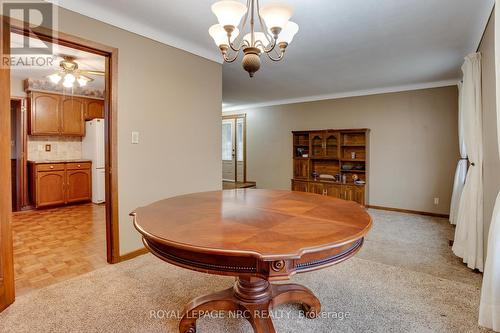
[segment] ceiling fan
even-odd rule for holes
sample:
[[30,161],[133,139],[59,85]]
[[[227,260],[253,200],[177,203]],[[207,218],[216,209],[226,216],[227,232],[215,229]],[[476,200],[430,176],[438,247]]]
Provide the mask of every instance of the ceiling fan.
[[72,88],[75,82],[79,82],[78,83],[80,87],[86,86],[88,82],[94,81],[95,80],[88,75],[93,75],[104,76],[105,72],[102,71],[86,70],[79,69],[78,63],[75,61],[77,57],[65,55],[61,55],[62,59],[59,64],[61,69],[56,73],[47,76],[54,84],[58,84],[63,79],[63,86],[67,88]]

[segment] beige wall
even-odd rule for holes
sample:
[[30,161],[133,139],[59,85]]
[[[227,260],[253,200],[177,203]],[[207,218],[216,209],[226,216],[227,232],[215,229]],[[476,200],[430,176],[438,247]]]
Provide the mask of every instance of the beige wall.
[[[247,113],[247,179],[257,181],[257,187],[289,189],[292,175],[292,130],[301,130],[335,128],[371,128],[370,167],[370,181],[369,196],[371,205],[375,205],[429,212],[447,214],[449,209],[453,178],[458,156],[457,109],[458,92],[456,86],[432,89],[321,101],[244,110],[237,113]],[[439,205],[433,205],[434,197],[440,197]]]
[[[63,32],[118,48],[118,167],[120,243],[121,255],[143,246],[128,214],[137,207],[164,198],[184,193],[217,189],[221,188],[221,124],[220,119],[222,95],[222,70],[221,65],[180,50],[60,8],[59,17],[59,30]],[[140,144],[131,144],[131,131],[140,131]]]
[[497,145],[497,140],[496,97],[495,68],[495,49],[494,23],[495,18],[493,14],[489,22],[479,49],[482,55],[482,93],[483,115],[483,146],[484,164],[483,168],[484,182],[484,243],[486,252],[488,235],[493,209],[497,194],[500,189],[500,160]]

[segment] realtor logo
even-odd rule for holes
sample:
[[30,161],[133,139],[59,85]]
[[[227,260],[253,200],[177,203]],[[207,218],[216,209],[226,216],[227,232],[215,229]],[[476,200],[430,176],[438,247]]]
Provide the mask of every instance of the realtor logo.
[[[11,39],[10,56],[8,57],[4,54],[1,65],[10,67],[23,66],[32,66],[39,67],[50,66],[53,60],[53,43],[49,42],[55,37],[51,35],[51,31],[55,31],[54,6],[50,3],[43,1],[11,1],[2,3],[2,16],[12,18],[13,34],[11,34]],[[39,27],[44,27],[44,38],[37,32]]]

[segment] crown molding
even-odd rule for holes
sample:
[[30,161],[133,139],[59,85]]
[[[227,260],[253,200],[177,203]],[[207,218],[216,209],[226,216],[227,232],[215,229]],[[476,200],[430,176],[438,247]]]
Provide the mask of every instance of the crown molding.
[[185,51],[209,60],[222,64],[222,61],[219,50],[207,49],[185,39],[177,37],[163,31],[149,27],[137,21],[101,8],[91,3],[86,3],[80,0],[44,0],[55,5],[116,27],[127,31]]
[[382,88],[372,89],[330,94],[310,96],[286,99],[276,100],[258,103],[234,105],[234,106],[223,107],[222,112],[230,112],[248,109],[272,106],[310,102],[333,99],[339,99],[344,98],[365,96],[390,93],[436,88],[457,85],[459,80],[458,78],[454,80],[439,81],[426,83],[406,85]]

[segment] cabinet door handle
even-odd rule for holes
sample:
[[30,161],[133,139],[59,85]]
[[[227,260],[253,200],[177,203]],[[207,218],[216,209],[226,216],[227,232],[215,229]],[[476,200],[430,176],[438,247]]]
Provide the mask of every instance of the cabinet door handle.
[[76,166],[79,168],[82,166],[79,164]]
[[51,165],[50,168],[51,169],[53,169],[55,167]]

